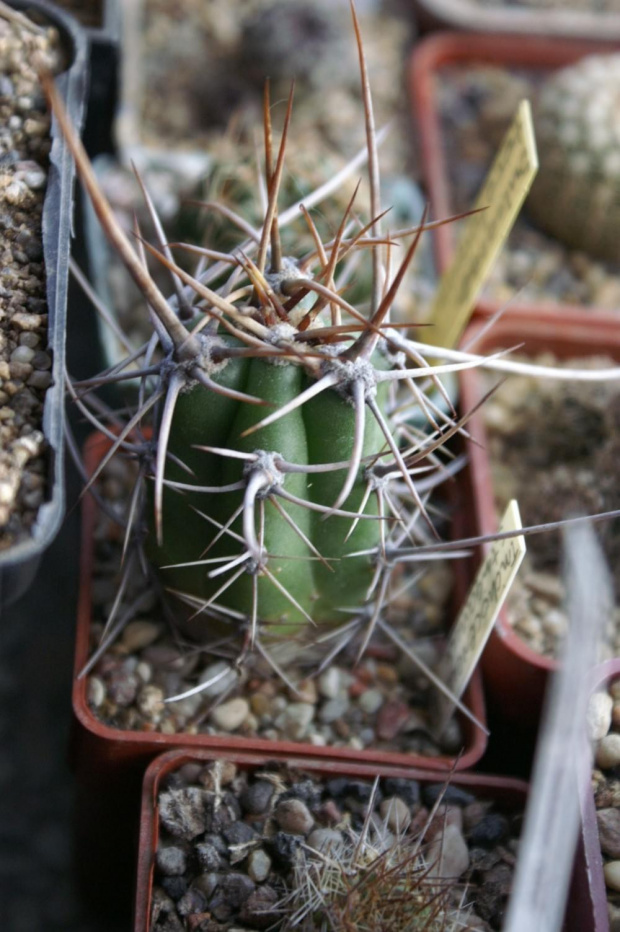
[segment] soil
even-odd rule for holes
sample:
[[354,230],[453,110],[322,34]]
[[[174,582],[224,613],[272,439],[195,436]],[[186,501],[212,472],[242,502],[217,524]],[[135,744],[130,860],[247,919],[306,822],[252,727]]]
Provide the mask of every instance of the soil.
[[[346,777],[320,778],[273,764],[248,774],[225,760],[212,764],[189,763],[166,778],[166,787],[158,796],[160,837],[154,868],[156,879],[152,897],[151,932],[175,932],[188,929],[216,932],[244,926],[313,932],[342,927],[344,919],[354,927],[395,930],[412,927],[426,915],[425,906],[431,896],[439,915],[428,931],[450,927],[481,932],[500,929],[515,865],[522,812],[501,809],[456,786],[387,778],[376,784]],[[314,889],[315,905],[307,917],[302,914]],[[432,806],[443,791],[445,796],[427,826]],[[355,881],[361,882],[360,894],[355,894]],[[315,882],[305,888],[309,875]]]
[[[498,513],[502,514],[511,497],[518,500],[524,526],[558,520],[571,515],[615,509],[620,506],[620,486],[616,471],[620,409],[620,386],[617,382],[588,384],[510,376],[483,408],[491,466],[494,496]],[[552,657],[557,656],[569,623],[563,608],[564,590],[560,575],[560,548],[557,534],[543,534],[529,538],[527,555],[507,602],[508,617],[517,632],[536,651]],[[620,593],[620,534],[616,522],[607,522],[598,529],[613,577],[617,600]],[[575,367],[609,367],[616,364],[604,356],[561,361],[549,354],[535,359],[539,364]],[[607,631],[606,657],[620,654],[620,608],[616,607]]]
[[[137,572],[131,574],[116,617],[126,622],[118,640],[99,658],[88,676],[88,700],[93,713],[108,726],[124,730],[213,735],[219,734],[304,742],[357,749],[370,748],[435,756],[460,752],[464,737],[455,717],[439,740],[432,732],[429,718],[433,687],[408,657],[394,647],[386,637],[375,634],[363,659],[356,665],[361,637],[354,638],[319,675],[319,664],[336,643],[332,639],[319,648],[293,642],[269,645],[269,654],[285,675],[275,677],[272,665],[257,653],[247,657],[241,670],[235,663],[241,645],[233,638],[212,649],[183,640],[170,624],[152,584]],[[453,576],[449,563],[433,561],[423,577],[404,594],[393,600],[385,613],[390,623],[416,656],[433,668],[441,657],[439,639],[446,633]],[[108,518],[100,513],[96,530],[91,641],[93,654],[98,649],[119,585],[122,542]],[[128,490],[125,464],[114,460],[105,471],[101,491],[114,512],[122,514]],[[214,678],[214,683],[195,695],[172,702],[166,701]],[[402,576],[396,588],[405,588]]]
[[[442,122],[443,141],[453,210],[465,210],[471,207],[520,100],[526,97],[534,102],[544,74],[516,69],[510,70],[488,65],[473,65],[469,67],[447,67],[441,70],[437,84],[437,104]],[[527,219],[527,201],[519,216],[497,261],[483,292],[485,296],[503,303],[513,299],[529,303],[552,302],[611,310],[620,309],[620,267],[593,259],[582,252],[570,249],[536,229]]]
[[52,361],[47,349],[47,313],[45,271],[43,261],[41,224],[50,144],[47,108],[32,62],[35,55],[42,54],[54,71],[60,66],[57,35],[54,30],[28,29],[0,18],[0,208],[0,437],[0,552],[28,538],[46,494],[45,442],[41,429],[44,394],[51,381],[50,369]]

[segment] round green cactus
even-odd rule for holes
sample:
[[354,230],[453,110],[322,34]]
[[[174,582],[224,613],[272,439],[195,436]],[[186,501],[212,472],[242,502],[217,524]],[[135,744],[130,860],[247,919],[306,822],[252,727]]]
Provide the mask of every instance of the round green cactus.
[[582,250],[593,256],[610,261],[620,260],[620,61],[620,54],[589,56],[553,74],[541,89],[535,110],[537,142],[539,153],[540,169],[527,201],[528,211],[539,227],[570,247]]

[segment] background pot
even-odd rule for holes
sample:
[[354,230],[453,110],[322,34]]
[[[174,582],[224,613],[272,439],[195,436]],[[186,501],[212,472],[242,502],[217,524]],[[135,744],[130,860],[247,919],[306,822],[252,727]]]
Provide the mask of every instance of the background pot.
[[[507,69],[525,69],[543,73],[567,66],[590,54],[611,52],[615,47],[609,43],[568,39],[549,40],[534,36],[525,36],[443,33],[423,40],[415,49],[410,59],[409,86],[419,140],[423,178],[427,189],[433,217],[446,217],[454,213],[447,168],[446,141],[443,137],[436,85],[442,69],[453,66],[474,66],[485,65],[503,66]],[[448,268],[455,251],[455,225],[447,224],[434,231],[436,263],[440,274]],[[578,322],[582,307],[550,301],[544,303],[544,310],[554,310],[563,321]],[[517,297],[510,304],[509,315],[516,311],[528,311],[534,318],[538,315],[542,301],[531,303]],[[587,308],[592,324],[617,322],[617,315],[605,309]],[[497,312],[504,303],[483,297],[476,304],[475,313],[488,316]],[[485,6],[485,15],[490,12]]]
[[[37,570],[41,556],[58,531],[64,514],[64,387],[67,295],[71,230],[72,225],[74,168],[71,156],[54,119],[50,130],[53,146],[50,153],[47,185],[42,220],[42,242],[47,281],[46,291],[48,310],[47,350],[52,357],[52,385],[47,389],[44,402],[42,428],[47,446],[48,495],[40,508],[30,539],[0,553],[0,609],[18,598],[29,586]],[[37,16],[57,28],[71,65],[55,79],[73,123],[80,130],[83,123],[88,82],[88,44],[85,34],[73,19],[45,0],[12,0],[11,6]]]
[[570,37],[610,41],[620,39],[620,17],[618,13],[596,12],[585,10],[567,9],[558,5],[553,9],[538,9],[534,6],[522,7],[498,4],[497,8],[471,0],[413,0],[421,29],[431,29],[439,26],[470,31],[514,33],[527,36]]
[[[150,909],[153,881],[153,864],[159,836],[159,825],[157,801],[161,782],[167,775],[189,762],[207,762],[223,756],[237,764],[239,769],[254,771],[266,763],[268,758],[241,753],[220,755],[207,751],[194,753],[188,750],[182,750],[161,755],[148,768],[143,782],[134,922],[134,932],[145,932],[149,929]],[[408,770],[397,769],[387,766],[356,766],[349,763],[326,761],[320,762],[293,756],[287,761],[291,769],[305,770],[317,777],[323,776],[330,778],[341,776],[372,779],[378,774],[382,776],[405,777],[425,783],[445,782],[445,773],[414,769]],[[509,811],[524,808],[527,796],[527,783],[512,778],[464,773],[450,775],[449,781],[452,785],[470,790],[481,798],[492,799],[500,804],[501,808]],[[580,926],[580,932],[585,932],[586,926]],[[570,932],[577,932],[576,926]]]
[[[534,651],[515,633],[503,609],[499,615],[481,661],[486,689],[492,706],[504,718],[528,730],[537,726],[549,672],[557,669],[557,662]],[[532,354],[549,351],[562,358],[602,354],[620,360],[620,327],[601,327],[595,329],[590,314],[573,315],[561,325],[556,314],[541,309],[536,313],[515,313],[497,322],[489,332],[475,339],[482,326],[472,326],[466,333],[465,342],[471,342],[473,352],[485,353],[519,344],[521,353]],[[479,411],[470,421],[469,428],[477,443],[468,443],[468,451],[472,480],[473,507],[476,517],[478,534],[491,533],[497,530],[497,522],[483,416]],[[475,369],[463,371],[460,375],[462,411],[468,411],[483,395],[481,380]]]

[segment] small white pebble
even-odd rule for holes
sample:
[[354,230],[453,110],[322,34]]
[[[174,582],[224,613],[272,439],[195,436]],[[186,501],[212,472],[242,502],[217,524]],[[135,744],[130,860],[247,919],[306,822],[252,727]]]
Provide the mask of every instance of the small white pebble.
[[609,769],[620,765],[620,734],[611,733],[605,736],[601,739],[596,750],[596,765],[602,769]]

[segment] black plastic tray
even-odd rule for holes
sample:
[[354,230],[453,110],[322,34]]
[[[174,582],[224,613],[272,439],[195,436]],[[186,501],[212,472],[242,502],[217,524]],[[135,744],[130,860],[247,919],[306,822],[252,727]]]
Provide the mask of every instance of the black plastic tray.
[[[51,131],[52,144],[42,222],[43,249],[47,280],[48,330],[48,347],[53,359],[52,371],[53,381],[45,396],[42,426],[47,445],[47,496],[40,508],[30,538],[0,553],[0,610],[14,601],[28,588],[37,570],[41,555],[57,533],[64,514],[64,382],[68,274],[74,203],[74,163],[58,127],[53,120]],[[89,41],[85,32],[72,17],[45,0],[11,0],[10,5],[23,12],[37,15],[57,28],[66,47],[71,64],[56,80],[72,122],[80,131],[84,121],[89,72]]]

